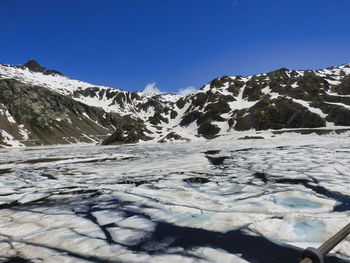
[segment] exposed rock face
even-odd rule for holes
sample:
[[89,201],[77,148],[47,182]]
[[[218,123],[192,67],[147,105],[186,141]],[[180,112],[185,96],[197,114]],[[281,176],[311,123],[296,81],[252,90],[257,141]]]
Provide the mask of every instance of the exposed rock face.
[[198,134],[205,136],[212,136],[218,134],[220,132],[220,128],[216,125],[209,122],[205,122],[199,126],[198,130]]
[[341,83],[333,88],[334,91],[341,95],[350,95],[350,76],[348,75],[342,79]]
[[141,140],[145,141],[150,140],[153,138],[148,136],[144,133],[150,133],[146,128],[142,121],[135,121],[128,117],[129,118],[125,118],[123,122],[112,135],[102,142],[102,145],[119,144],[125,144],[136,143],[140,141]]
[[[214,79],[195,93],[185,97],[173,94],[162,94],[154,95],[141,92],[129,92],[70,79],[56,71],[48,70],[32,59],[22,66],[0,65],[0,135],[3,145],[12,145],[14,140],[23,141],[28,145],[35,144],[66,143],[77,141],[94,141],[106,144],[133,143],[150,140],[162,142],[177,140],[186,141],[195,137],[211,138],[230,132],[231,130],[244,131],[252,129],[259,130],[350,126],[350,64],[319,70],[290,70],[283,68],[269,73],[245,77],[239,76],[232,77],[226,76]],[[107,139],[108,134],[113,134]]]
[[60,144],[76,142],[98,142],[100,138],[110,134],[125,121],[124,118],[114,113],[106,113],[102,109],[89,106],[54,92],[42,87],[28,85],[12,79],[0,80],[0,102],[2,106],[2,113],[6,112],[0,120],[1,128],[15,139],[29,145],[52,144]]
[[157,142],[163,143],[171,141],[184,141],[188,142],[190,140],[186,138],[184,138],[174,132],[171,132],[164,137]]
[[257,103],[247,111],[244,117],[238,118],[235,127],[236,130],[249,130],[252,128],[258,130],[292,128],[308,128],[325,127],[325,120],[318,115],[307,110],[307,108],[301,105],[283,97],[280,97],[272,100],[268,99],[262,100]]
[[34,60],[29,60],[28,62],[21,66],[27,68],[31,71],[34,72],[39,72],[44,74],[45,75],[51,75],[55,74],[62,75],[59,71],[55,70],[50,70],[42,66],[37,62]]

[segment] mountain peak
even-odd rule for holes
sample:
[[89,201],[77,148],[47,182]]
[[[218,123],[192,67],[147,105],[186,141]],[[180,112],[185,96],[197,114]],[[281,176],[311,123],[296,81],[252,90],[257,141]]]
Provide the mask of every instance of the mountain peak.
[[48,69],[44,68],[46,67],[41,66],[38,62],[33,59],[31,59],[27,61],[23,66],[34,72],[43,72]]
[[43,66],[39,64],[36,60],[32,59],[30,59],[23,65],[22,66],[29,69],[30,70],[34,72],[39,72],[44,74],[45,75],[51,75],[56,74],[61,75],[63,74],[56,70],[50,70]]

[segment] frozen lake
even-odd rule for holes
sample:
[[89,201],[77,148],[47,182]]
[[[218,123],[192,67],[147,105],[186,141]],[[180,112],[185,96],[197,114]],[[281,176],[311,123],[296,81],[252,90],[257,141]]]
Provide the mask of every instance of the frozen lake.
[[[317,247],[350,221],[350,137],[341,136],[305,136],[293,137],[287,135],[263,140],[234,140],[224,139],[202,142],[171,144],[146,144],[102,147],[89,145],[14,149],[1,149],[0,157],[0,261],[5,262],[260,262],[265,263],[298,262],[302,248],[309,246]],[[326,262],[350,262],[350,238],[346,238],[333,252],[335,256],[328,257]]]

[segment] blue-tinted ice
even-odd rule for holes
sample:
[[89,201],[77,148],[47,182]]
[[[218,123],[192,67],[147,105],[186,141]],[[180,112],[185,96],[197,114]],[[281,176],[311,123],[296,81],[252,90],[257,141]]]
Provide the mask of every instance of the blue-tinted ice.
[[[91,146],[47,147],[0,150],[0,248],[0,260],[7,260],[16,257],[67,262],[91,261],[96,262],[120,261],[127,262],[254,262],[297,262],[302,247],[319,245],[343,226],[350,221],[350,212],[346,203],[350,195],[350,144],[343,139],[319,137],[310,141],[278,139],[267,142],[263,140],[258,144],[247,141],[210,141],[203,143],[126,145],[109,147]],[[346,239],[333,251],[346,259],[329,258],[327,262],[348,262],[350,255],[350,240]],[[266,251],[272,255],[266,258]]]

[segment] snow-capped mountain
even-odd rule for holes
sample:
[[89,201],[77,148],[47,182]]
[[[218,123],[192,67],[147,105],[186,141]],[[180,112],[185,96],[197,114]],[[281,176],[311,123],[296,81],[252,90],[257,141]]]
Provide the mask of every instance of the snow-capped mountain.
[[104,143],[131,143],[150,140],[154,141],[189,140],[214,137],[237,131],[295,129],[305,128],[323,130],[346,129],[350,124],[350,64],[318,70],[295,70],[281,69],[268,73],[244,77],[240,76],[225,76],[212,80],[195,93],[185,97],[174,94],[151,94],[143,92],[130,92],[71,79],[63,75],[58,70],[49,70],[33,60],[29,60],[26,64],[17,66],[0,64],[0,124],[2,145],[69,143],[84,141],[99,141],[113,133]]

